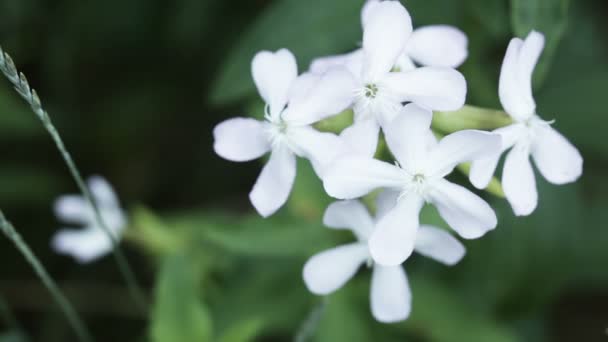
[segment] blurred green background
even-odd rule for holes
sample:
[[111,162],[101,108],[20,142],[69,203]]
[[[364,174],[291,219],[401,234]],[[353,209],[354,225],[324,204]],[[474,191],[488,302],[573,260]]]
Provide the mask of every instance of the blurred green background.
[[[260,163],[233,164],[213,155],[211,130],[215,124],[229,117],[262,112],[248,68],[255,51],[288,47],[296,54],[302,72],[314,56],[345,52],[356,47],[361,35],[359,13],[363,0],[239,0],[235,1],[173,0],[82,1],[0,0],[0,44],[9,52],[36,89],[84,174],[102,174],[112,182],[132,217],[124,247],[153,303],[150,317],[139,314],[131,302],[111,256],[85,267],[50,251],[49,239],[60,225],[51,214],[52,202],[58,195],[77,191],[54,146],[39,122],[5,80],[0,83],[0,206],[24,236],[82,314],[98,341],[291,341],[296,334],[317,341],[606,341],[608,324],[608,153],[606,96],[608,88],[608,2],[601,0],[404,0],[416,25],[453,24],[468,33],[471,55],[462,69],[469,84],[468,104],[498,108],[497,81],[502,57],[512,35],[524,36],[532,27],[545,33],[549,42],[535,78],[539,114],[546,119],[556,119],[555,126],[579,147],[585,159],[584,176],[575,184],[556,187],[537,177],[541,205],[531,217],[515,218],[505,201],[486,195],[498,212],[500,226],[480,240],[465,242],[469,251],[463,262],[450,269],[415,256],[406,265],[413,292],[413,315],[404,324],[380,325],[369,314],[369,270],[363,270],[346,287],[324,300],[307,293],[299,274],[306,259],[316,252],[352,238],[345,232],[329,232],[320,225],[321,213],[329,201],[306,161],[300,161],[296,187],[286,208],[266,221],[256,216],[246,197],[260,169]],[[0,281],[0,341],[74,341],[68,325],[24,260],[6,239],[0,239],[1,272]],[[423,220],[440,224],[435,213],[428,211]]]

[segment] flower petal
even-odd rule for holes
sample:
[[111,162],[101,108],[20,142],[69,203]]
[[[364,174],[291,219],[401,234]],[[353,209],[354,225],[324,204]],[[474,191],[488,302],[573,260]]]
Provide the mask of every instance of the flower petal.
[[333,228],[340,229],[347,228],[352,230],[359,239],[361,241],[366,241],[374,227],[374,223],[370,214],[363,204],[359,201],[355,200],[346,200],[344,201],[336,201],[329,205],[324,214],[323,221],[324,225]]
[[493,133],[499,134],[501,137],[501,150],[496,152],[496,153],[485,158],[478,158],[472,161],[469,175],[469,179],[474,186],[479,189],[483,189],[487,187],[492,178],[502,153],[513,146],[525,127],[521,124],[517,123],[494,130]]
[[515,145],[508,154],[503,168],[502,181],[503,189],[506,197],[517,216],[526,216],[532,213],[535,209],[537,205],[538,199],[534,172],[529,159],[529,151],[527,147],[523,146]]
[[360,266],[368,257],[368,253],[366,245],[361,243],[352,243],[324,251],[313,256],[306,263],[303,269],[303,279],[308,289],[313,293],[320,295],[326,295],[331,293],[342,287],[348,280],[354,276]]
[[404,197],[398,201],[394,208],[384,215],[378,222],[375,229],[370,238],[369,243],[370,253],[375,262],[381,265],[385,265],[389,266],[401,264],[410,256],[413,250],[417,232],[419,225],[419,213],[425,201],[419,196],[412,194]]
[[536,104],[533,97],[532,90],[532,77],[533,71],[544,46],[544,36],[538,32],[532,31],[524,41],[518,38],[513,38],[508,47],[502,65],[499,84],[499,94],[501,103],[504,109],[514,118],[519,121],[525,120],[535,114]]
[[396,206],[399,199],[400,192],[398,190],[388,189],[384,189],[376,198],[376,221],[379,221],[387,214]]
[[440,228],[428,225],[421,225],[418,231],[415,244],[415,251],[420,254],[435,260],[449,266],[456,264],[462,259],[465,254],[465,249],[464,245],[448,232]]
[[117,197],[113,189],[106,179],[100,176],[96,175],[89,177],[87,184],[90,190],[95,199],[96,202],[99,206],[107,208],[119,208],[119,202]]
[[481,198],[467,189],[459,185],[450,182],[442,178],[434,184],[432,189],[429,194],[431,202],[436,206],[441,216],[446,222],[453,229],[462,237],[466,239],[475,239],[483,236],[486,232],[495,228],[497,224],[497,218],[495,213],[491,207]]
[[67,223],[81,224],[85,225],[93,222],[94,218],[92,209],[86,200],[82,196],[76,195],[65,195],[57,198],[54,204],[54,211],[57,218]]
[[463,130],[448,135],[441,139],[436,147],[430,154],[428,161],[429,172],[434,175],[439,177],[443,177],[451,172],[458,164],[469,161],[490,157],[495,155],[501,151],[501,136],[497,134],[476,130]]
[[240,162],[252,160],[258,158],[270,150],[270,142],[263,122],[249,118],[233,118],[222,122],[215,127],[213,132],[214,140],[214,150],[218,155],[227,160]]
[[88,228],[79,230],[65,229],[58,231],[53,237],[51,243],[52,248],[58,253],[70,255],[80,263],[89,263],[109,253],[112,249],[112,244],[104,232],[96,228]]
[[325,132],[321,132],[309,126],[304,126],[291,129],[289,132],[289,136],[294,146],[296,152],[302,157],[309,159],[317,175],[322,177],[327,167],[337,158],[341,156],[347,151],[347,147],[342,139],[333,133]]
[[370,300],[372,313],[376,320],[385,323],[392,323],[401,321],[407,319],[411,311],[412,295],[405,272],[401,266],[389,266],[375,265],[373,270],[371,288]]
[[284,147],[273,148],[269,161],[264,167],[253,188],[249,195],[251,202],[261,216],[268,217],[278,210],[287,200],[292,188],[296,173],[296,157],[290,150]]
[[257,88],[260,95],[270,107],[270,114],[277,117],[281,112],[287,103],[289,89],[292,83],[296,78],[298,73],[296,60],[292,53],[286,49],[281,49],[275,52],[265,51],[258,52],[254,57],[252,61],[252,75]]
[[345,54],[322,57],[314,59],[311,63],[309,70],[311,73],[318,74],[322,74],[337,66],[341,66],[345,67],[357,78],[361,76],[364,54],[362,49],[358,49]]
[[404,49],[407,41],[412,31],[412,25],[410,16],[406,9],[397,1],[383,1],[374,6],[369,12],[365,21],[363,40],[363,49],[365,54],[363,68],[363,79],[369,82],[376,82],[381,77],[390,71],[396,63],[397,59]]
[[532,147],[532,156],[537,167],[545,179],[554,184],[564,184],[576,181],[582,175],[583,160],[579,151],[561,134],[556,130],[549,126],[543,126],[536,130],[537,135]]
[[419,164],[422,159],[426,157],[426,142],[432,119],[432,112],[413,104],[409,104],[404,106],[395,119],[391,121],[387,127],[383,127],[387,144],[390,150],[395,157],[404,168],[414,167]]
[[363,196],[375,189],[384,187],[393,188],[399,188],[403,185],[404,175],[402,170],[391,164],[375,159],[356,156],[345,156],[338,159],[327,168],[323,178],[325,190],[330,196],[341,199],[351,199]]
[[432,25],[418,28],[414,30],[406,47],[406,51],[411,58],[420,64],[426,66],[432,66],[458,68],[466,59],[468,55],[468,40],[466,35],[462,31],[455,27],[446,25]]
[[355,80],[351,73],[344,67],[335,67],[323,74],[314,85],[309,89],[305,95],[297,96],[298,101],[290,101],[287,111],[283,114],[283,118],[290,123],[296,123],[302,125],[307,125],[321,120],[329,116],[337,114],[348,108],[352,103],[354,95],[353,91],[356,86]]
[[381,81],[381,85],[391,90],[398,99],[402,102],[412,102],[418,105],[432,110],[447,111],[453,111],[461,108],[465,102],[467,87],[466,82],[462,74],[456,70],[450,68],[440,67],[423,67],[412,70],[403,72],[393,72],[385,76]]
[[372,119],[365,119],[363,120],[357,120],[350,126],[345,129],[340,133],[340,137],[349,149],[350,148],[355,153],[360,156],[373,158],[377,149],[380,128],[376,120]]

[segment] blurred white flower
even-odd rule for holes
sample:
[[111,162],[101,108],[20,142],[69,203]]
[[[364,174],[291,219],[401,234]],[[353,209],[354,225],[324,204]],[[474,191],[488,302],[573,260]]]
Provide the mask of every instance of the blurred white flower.
[[493,131],[502,136],[502,149],[486,159],[473,162],[470,175],[471,182],[478,188],[485,188],[492,177],[502,153],[511,148],[506,158],[502,175],[502,183],[505,194],[516,215],[530,215],[537,206],[538,198],[534,173],[529,159],[530,155],[544,178],[552,184],[563,184],[576,181],[582,173],[583,160],[578,150],[563,136],[551,127],[552,122],[543,121],[536,113],[536,105],[532,92],[532,78],[533,72],[544,45],[544,35],[533,30],[524,41],[518,38],[511,39],[502,66],[499,87],[499,93],[502,106],[516,123]]
[[[90,263],[112,251],[112,243],[102,228],[98,226],[93,210],[83,196],[77,195],[63,195],[56,200],[54,208],[56,217],[68,224],[83,225],[83,229],[62,229],[53,236],[51,243],[54,250],[58,253],[72,255],[79,263]],[[118,240],[126,225],[126,218],[113,189],[105,179],[99,176],[89,177],[88,185],[92,195],[98,206],[104,222]]]
[[[353,140],[352,146],[359,147],[362,152],[367,154],[376,148],[380,127],[390,123],[400,110],[403,102],[412,102],[429,109],[447,111],[456,110],[464,105],[466,94],[466,80],[457,70],[443,66],[433,66],[417,68],[409,68],[399,71],[392,71],[407,47],[412,35],[412,27],[410,15],[398,1],[381,1],[367,7],[364,12],[362,49],[349,54],[314,62],[311,69],[313,73],[330,70],[337,65],[345,65],[355,77],[357,84],[352,92],[353,100],[353,108],[355,113],[354,124],[342,133],[346,140]],[[422,38],[422,44],[415,34],[412,47],[419,46],[423,49],[426,37],[434,37],[437,30],[421,31],[417,36]]]
[[475,130],[464,130],[449,135],[437,142],[430,129],[432,113],[413,104],[407,104],[391,125],[385,128],[385,135],[388,146],[398,162],[395,165],[367,157],[350,155],[339,158],[327,168],[324,178],[324,186],[328,194],[339,199],[352,199],[360,197],[378,188],[391,189],[399,194],[392,202],[392,209],[378,222],[369,242],[370,252],[375,261],[383,265],[398,265],[408,258],[412,252],[419,224],[419,213],[424,203],[428,202],[436,206],[443,219],[461,236],[468,239],[479,238],[497,225],[497,218],[491,207],[482,199],[464,187],[450,182],[444,179],[458,164],[492,155],[499,151],[501,144],[499,135]]
[[275,52],[261,51],[252,60],[252,69],[253,77],[259,93],[266,103],[266,121],[260,121],[249,118],[235,118],[227,120],[217,125],[214,130],[214,149],[217,154],[226,159],[239,162],[253,160],[270,151],[271,156],[261,173],[249,196],[254,207],[264,217],[271,215],[285,203],[291,190],[296,175],[296,156],[309,158],[317,174],[321,175],[323,168],[341,152],[342,141],[334,134],[316,131],[311,125],[329,116],[337,114],[349,107],[352,102],[351,92],[355,85],[352,75],[345,68],[335,68],[322,75],[304,74],[298,77],[295,57],[286,48]]
[[[379,218],[391,209],[389,201],[383,199],[384,192],[378,198],[378,208],[376,218],[372,218],[368,211],[360,202],[355,200],[334,202],[327,209],[324,216],[324,224],[330,228],[349,229],[356,235],[358,242],[339,246],[319,253],[310,258],[305,265],[303,271],[303,277],[306,285],[311,292],[320,295],[327,295],[341,288],[357,271],[362,264],[366,263],[373,268],[370,298],[372,315],[379,321],[387,323],[405,320],[410,315],[412,296],[405,272],[401,265],[385,266],[373,263],[368,248],[368,239],[372,233]],[[458,262],[465,254],[465,248],[460,242],[447,232],[439,228],[423,225],[418,231],[415,242],[414,249],[419,253],[447,265],[452,265]]]

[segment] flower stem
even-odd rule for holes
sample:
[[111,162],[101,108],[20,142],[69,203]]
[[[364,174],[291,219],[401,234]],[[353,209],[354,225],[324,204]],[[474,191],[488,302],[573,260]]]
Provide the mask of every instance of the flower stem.
[[28,81],[23,73],[19,73],[11,57],[0,48],[0,69],[10,82],[15,86],[15,90],[23,97],[40,120],[54,142],[78,187],[80,191],[93,210],[95,219],[111,242],[113,255],[120,271],[127,285],[129,291],[143,313],[147,313],[147,302],[143,291],[137,283],[134,273],[122,251],[118,244],[117,239],[102,218],[98,205],[94,200],[79,171],[69,152],[66,148],[61,137],[53,124],[51,119],[47,112],[43,109],[40,99],[35,90],[30,87]]
[[321,319],[325,310],[327,303],[327,297],[324,297],[311,311],[305,320],[300,327],[294,338],[293,342],[306,342],[311,340],[314,336],[319,325]]
[[44,267],[10,222],[6,220],[4,214],[0,210],[0,230],[10,239],[32,267],[42,282],[47,288],[54,299],[66,316],[70,324],[74,330],[80,341],[87,342],[93,341],[91,335],[82,321],[70,303],[60,290],[57,285],[50,276]]

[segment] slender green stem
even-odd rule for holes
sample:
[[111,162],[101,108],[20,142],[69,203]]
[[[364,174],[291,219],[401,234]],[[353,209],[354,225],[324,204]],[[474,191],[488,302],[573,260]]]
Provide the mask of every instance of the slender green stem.
[[311,311],[305,320],[300,327],[294,338],[294,342],[306,342],[311,340],[314,336],[318,327],[326,307],[327,303],[327,297],[324,297]]
[[10,239],[32,267],[38,276],[49,291],[54,299],[65,315],[78,337],[80,341],[87,342],[93,341],[90,333],[70,303],[50,276],[44,267],[10,222],[6,220],[4,214],[0,210],[0,230]]
[[0,46],[0,69],[10,82],[15,86],[15,90],[24,98],[31,107],[32,111],[36,114],[51,137],[64,160],[73,178],[84,197],[91,206],[93,208],[95,219],[112,243],[112,252],[121,273],[126,283],[131,294],[144,313],[147,313],[147,302],[143,291],[137,283],[134,273],[122,251],[118,244],[117,239],[102,218],[98,205],[93,198],[69,152],[66,148],[48,113],[43,108],[40,99],[35,90],[30,87],[28,81],[23,73],[19,73],[14,63],[9,55],[3,51]]

